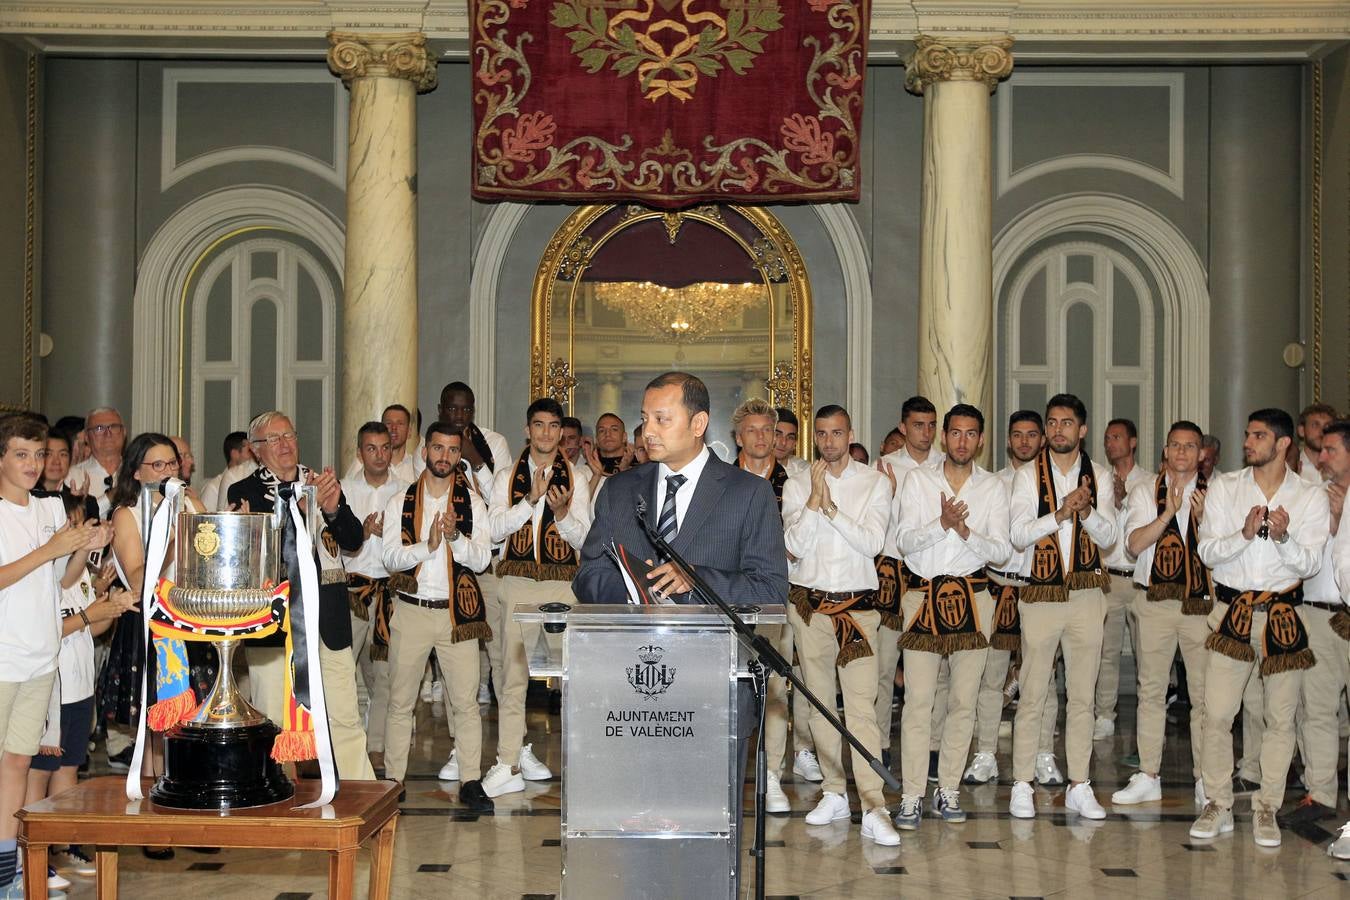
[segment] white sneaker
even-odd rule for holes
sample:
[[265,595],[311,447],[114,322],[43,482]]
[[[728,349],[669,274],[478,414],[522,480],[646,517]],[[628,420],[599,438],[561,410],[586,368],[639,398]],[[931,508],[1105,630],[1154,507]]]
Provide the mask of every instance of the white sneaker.
[[831,792],[825,792],[815,808],[805,816],[806,824],[815,825],[824,825],[834,821],[849,819],[851,815],[847,798],[843,795]]
[[444,691],[442,681],[436,681],[432,683],[430,701],[434,703],[442,703],[444,696]]
[[900,836],[891,823],[888,812],[883,808],[868,811],[863,817],[861,825],[862,837],[882,846],[900,846]]
[[1234,829],[1233,817],[1231,810],[1222,808],[1210,801],[1189,829],[1189,835],[1194,838],[1203,839],[1214,838],[1223,833],[1231,833]]
[[781,787],[780,778],[777,774],[770,772],[766,774],[765,807],[766,811],[772,813],[785,813],[790,812],[791,806],[788,798]]
[[1033,790],[1029,783],[1022,781],[1016,781],[1012,788],[1009,805],[1009,812],[1013,817],[1021,819],[1029,819],[1034,818],[1036,814]]
[[547,765],[541,762],[532,752],[532,744],[527,744],[521,747],[518,759],[518,766],[523,779],[529,781],[546,781],[552,778],[553,774]]
[[823,774],[813,751],[803,749],[796,754],[793,765],[793,774],[807,781],[818,783],[823,781]]
[[1054,754],[1046,752],[1039,752],[1036,757],[1035,768],[1035,779],[1041,786],[1059,786],[1065,783],[1064,777],[1057,764]]
[[457,749],[451,751],[452,752],[447,762],[440,770],[438,774],[438,779],[442,781],[460,781],[460,772],[457,754]]
[[520,773],[513,773],[509,764],[502,763],[499,758],[497,763],[493,765],[482,779],[481,783],[485,794],[491,798],[514,792],[520,792],[524,790],[524,780]]
[[1160,776],[1150,776],[1142,772],[1136,772],[1130,779],[1127,786],[1113,793],[1111,799],[1112,804],[1129,805],[1162,800],[1161,786]]
[[1195,783],[1194,796],[1195,804],[1202,809],[1207,805],[1208,801],[1204,790],[1203,779],[1197,779]]
[[50,891],[62,891],[72,886],[72,882],[68,879],[56,872],[55,869],[49,866],[49,876],[47,881],[47,885]]
[[1066,808],[1087,819],[1102,819],[1106,818],[1106,813],[1097,800],[1088,781],[1084,781],[1073,787],[1067,793],[1065,799]]
[[1260,805],[1254,804],[1252,821],[1254,841],[1258,846],[1272,848],[1281,846],[1281,834],[1276,819],[1275,810]]
[[1094,741],[1102,740],[1110,738],[1115,735],[1115,724],[1113,719],[1102,717],[1097,717],[1095,721],[1093,737]]
[[480,684],[477,696],[477,703],[480,705],[489,705],[491,701],[491,692],[490,687],[486,684]]
[[419,694],[419,699],[423,702],[432,702],[432,683],[428,681],[422,682]]
[[963,782],[967,784],[984,784],[998,779],[998,766],[994,753],[977,752],[963,777]]
[[1328,855],[1341,860],[1350,860],[1350,821],[1341,826],[1338,839],[1331,843],[1327,850]]

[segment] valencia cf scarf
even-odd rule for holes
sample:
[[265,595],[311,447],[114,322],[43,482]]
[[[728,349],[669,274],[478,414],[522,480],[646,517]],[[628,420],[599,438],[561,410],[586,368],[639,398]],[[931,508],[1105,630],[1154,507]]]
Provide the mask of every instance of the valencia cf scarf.
[[[447,571],[447,581],[451,593],[448,609],[452,623],[451,640],[456,643],[474,639],[490,640],[493,632],[486,620],[486,611],[481,590],[474,573],[457,562],[448,541],[443,541]],[[403,547],[419,543],[424,517],[424,501],[426,472],[406,490],[402,507],[400,536]],[[455,468],[449,508],[454,512],[457,529],[466,536],[472,535],[473,523],[469,481],[463,468]],[[402,572],[389,575],[389,589],[400,593],[414,594],[418,589],[419,564],[411,573]]]
[[989,638],[990,648],[1012,652],[1020,648],[1021,640],[1020,613],[1018,607],[1019,596],[1021,588],[1015,585],[999,585],[991,583],[990,588],[996,600],[993,634]]
[[373,578],[351,572],[347,577],[349,604],[352,614],[362,621],[373,621],[368,657],[373,661],[388,660],[389,628],[392,615],[393,597],[386,578]]
[[[788,473],[781,463],[775,460],[767,478],[773,489],[778,509],[781,516],[783,494],[783,490],[788,478]],[[734,463],[737,468],[744,469],[742,454],[738,453]]]
[[[1213,586],[1211,573],[1198,554],[1198,523],[1191,521],[1184,540],[1175,514],[1167,523],[1163,533],[1156,543],[1146,596],[1149,601],[1182,600],[1182,613],[1186,615],[1208,615],[1212,607]],[[1158,515],[1165,510],[1168,489],[1164,472],[1160,472],[1156,478],[1155,495]],[[1196,491],[1204,490],[1207,484],[1203,474],[1197,473]]]
[[1333,614],[1330,620],[1330,625],[1333,631],[1343,640],[1350,641],[1350,610],[1343,606]]
[[[508,538],[495,572],[499,577],[512,576],[529,578],[538,581],[570,581],[579,569],[578,553],[559,532],[552,507],[545,501],[539,525],[540,546],[536,547],[533,516]],[[529,467],[529,447],[522,452],[511,473],[510,503],[513,507],[523,499],[527,499],[531,490],[531,479]],[[554,454],[548,488],[571,490],[573,483],[570,468],[562,454]]]
[[1302,602],[1303,592],[1301,583],[1284,591],[1238,591],[1221,584],[1216,585],[1218,599],[1228,605],[1219,627],[1206,639],[1205,648],[1243,662],[1255,661],[1255,652],[1251,644],[1251,630],[1254,611],[1265,609],[1266,621],[1262,641],[1263,658],[1260,669],[1263,676],[1312,668],[1316,661],[1309,644],[1305,626],[1295,610]]
[[[1106,591],[1109,587],[1109,576],[1102,567],[1099,549],[1082,525],[1082,516],[1075,514],[1072,520],[1072,557],[1067,568],[1061,552],[1058,529],[1036,541],[1034,546],[1030,584],[1021,590],[1021,599],[1025,602],[1067,602],[1070,591],[1096,587]],[[1034,471],[1038,495],[1038,517],[1048,516],[1058,509],[1050,451],[1047,447],[1037,457]],[[1087,454],[1080,451],[1079,471],[1074,483],[1081,484],[1083,479],[1087,479],[1094,509],[1097,502],[1097,487],[1093,467]]]
[[881,626],[894,631],[901,631],[903,627],[900,602],[902,591],[902,565],[896,558],[883,554],[876,557],[875,566],[879,584],[874,601],[875,609],[881,614]]
[[873,650],[851,613],[874,610],[874,591],[840,592],[828,592],[791,585],[788,598],[804,622],[809,625],[812,615],[819,614],[829,616],[839,648],[836,660],[836,667],[842,667],[855,660],[873,656]]
[[933,653],[948,656],[954,652],[986,649],[989,645],[988,639],[981,633],[977,622],[974,596],[976,592],[987,590],[989,583],[982,570],[969,576],[942,575],[930,580],[921,578],[920,584],[924,597],[918,610],[899,640],[900,647],[905,650]]

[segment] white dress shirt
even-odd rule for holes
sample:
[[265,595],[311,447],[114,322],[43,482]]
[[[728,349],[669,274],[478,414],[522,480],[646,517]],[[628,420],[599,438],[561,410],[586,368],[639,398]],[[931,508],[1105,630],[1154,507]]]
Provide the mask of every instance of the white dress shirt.
[[[391,470],[382,485],[371,485],[367,480],[363,470],[359,470],[355,477],[344,478],[341,483],[342,491],[350,508],[357,519],[363,523],[369,514],[384,514],[392,497],[402,498],[409,484],[394,476]],[[355,553],[341,552],[347,573],[362,575],[371,578],[386,578],[388,573],[383,561],[383,541],[381,537],[373,534],[364,541],[360,550]],[[384,528],[398,530],[401,526],[401,521],[385,517]]]
[[789,477],[783,492],[783,514],[786,550],[799,560],[790,576],[792,583],[817,590],[836,592],[876,589],[878,585],[874,559],[882,548],[889,519],[891,496],[889,480],[874,468],[851,459],[839,477],[827,472],[825,476],[831,500],[839,507],[832,520],[823,511],[805,508],[811,492],[811,470]]
[[109,510],[109,494],[111,487],[110,479],[115,478],[116,472],[108,473],[94,457],[91,456],[80,463],[72,467],[68,473],[65,484],[74,490],[78,490],[85,486],[87,479],[87,495],[97,501],[100,517],[107,517]]
[[930,449],[924,461],[916,460],[905,447],[880,457],[878,463],[887,463],[892,467],[896,480],[895,489],[891,498],[887,532],[883,545],[882,554],[897,559],[901,559],[901,551],[896,542],[896,530],[901,517],[900,494],[902,485],[908,473],[921,466],[933,468],[941,466],[946,456],[933,445]]
[[[447,581],[446,552],[447,541],[442,540],[433,553],[428,547],[430,528],[436,514],[446,512],[454,489],[450,489],[439,498],[428,495],[424,497],[419,542],[408,546],[402,545],[401,534],[403,494],[399,493],[390,498],[385,508],[385,526],[383,530],[383,563],[390,573],[409,571],[421,563],[415,597],[431,600],[450,599],[450,586]],[[461,533],[450,545],[455,561],[475,572],[482,572],[491,561],[491,546],[487,507],[476,492],[469,491],[473,521],[473,537]]]
[[[504,470],[509,472],[514,465],[515,459],[512,455],[506,438],[501,434],[478,425],[491,452],[493,469],[489,470],[486,464],[471,473],[482,497],[489,499],[492,495],[496,474]],[[467,461],[467,454],[463,457]]]
[[[1010,500],[1011,542],[1015,548],[1030,551],[1039,539],[1057,533],[1066,576],[1072,570],[1074,517],[1070,516],[1061,523],[1057,522],[1053,510],[1039,517],[1039,492],[1035,460],[1023,465],[1016,473]],[[1109,547],[1116,539],[1118,529],[1116,520],[1110,471],[1094,460],[1092,464],[1097,490],[1097,502],[1081,520],[1082,527],[1099,548]],[[1052,457],[1049,467],[1052,477],[1056,496],[1061,503],[1066,495],[1079,487],[1079,472],[1082,456],[1077,454],[1066,472],[1061,470]],[[1030,578],[1033,553],[1027,552],[1022,559],[1021,575]]]
[[1335,569],[1336,581],[1343,604],[1350,606],[1350,519],[1347,518],[1343,509],[1341,518],[1337,532],[1332,541],[1332,558]]
[[[1013,546],[1009,537],[1009,554],[1004,560],[991,562],[991,567],[1001,572],[1012,573],[1021,573],[1024,568],[1024,562],[1028,560],[1033,550],[1029,548],[1025,550]],[[1011,497],[1017,469],[1011,463],[995,473],[995,477],[1001,482],[1011,502]],[[1007,581],[1001,577],[995,577],[996,581],[1001,584]]]
[[[1125,530],[1129,497],[1136,488],[1146,483],[1151,487],[1155,483],[1156,473],[1147,470],[1136,464],[1131,469],[1125,479],[1126,495],[1116,513],[1118,536],[1114,544],[1109,548],[1102,548],[1103,565],[1110,569],[1123,570],[1135,570],[1135,560],[1128,554],[1127,539],[1129,532]],[[1114,510],[1114,480],[1106,482],[1109,489],[1108,495],[1112,500],[1110,507]],[[1108,467],[1108,471],[1114,478],[1114,469]],[[1103,490],[1099,483],[1099,494]]]
[[[521,528],[527,521],[533,520],[535,554],[538,562],[541,542],[540,527],[544,511],[547,507],[547,493],[532,504],[526,495],[513,505],[510,501],[513,464],[495,473],[488,516],[492,541],[499,545]],[[555,520],[559,535],[578,551],[582,548],[591,523],[590,484],[590,473],[588,469],[565,462],[570,471],[573,494],[565,516]],[[527,461],[531,483],[538,467],[531,456]]]
[[[1215,581],[1237,590],[1284,590],[1316,574],[1321,564],[1325,544],[1329,536],[1329,508],[1325,490],[1304,480],[1286,467],[1281,485],[1269,501],[1255,480],[1253,468],[1247,467],[1236,472],[1218,476],[1210,481],[1205,502],[1205,513],[1200,524],[1198,552],[1205,563],[1210,566]],[[1248,540],[1242,535],[1243,524],[1253,506],[1283,507],[1291,518],[1285,543],[1257,537]]]
[[1335,538],[1329,536],[1323,550],[1319,571],[1303,583],[1305,601],[1333,604],[1338,604],[1343,601],[1338,587],[1334,553]]
[[[895,537],[909,570],[929,580],[940,575],[970,575],[990,563],[1004,561],[1011,551],[1009,532],[1009,497],[1002,480],[976,464],[958,492],[949,483],[944,466],[923,466],[912,469],[906,476],[899,492],[901,514]],[[968,537],[962,538],[955,529],[946,529],[941,522],[941,497],[944,493],[949,500],[959,500],[967,505]]]
[[801,457],[793,454],[781,462],[789,476],[795,475],[810,468],[810,463]]
[[[417,480],[421,473],[425,468],[425,463],[420,454],[410,451],[406,451],[403,459],[396,463],[391,463],[389,470],[391,476],[407,485]],[[343,476],[343,482],[361,476],[364,468],[358,454],[357,458],[350,464]]]
[[1297,474],[1304,480],[1314,485],[1320,486],[1325,484],[1327,480],[1317,465],[1317,460],[1315,456],[1310,457],[1306,447],[1299,452],[1300,468]]
[[214,507],[208,506],[208,510],[224,511],[229,507],[228,495],[230,487],[234,484],[245,479],[257,469],[258,463],[251,459],[228,468],[219,475],[218,490]]
[[664,506],[668,486],[667,477],[676,474],[682,475],[687,479],[681,485],[675,495],[676,515],[676,532],[683,522],[699,480],[711,455],[711,451],[706,446],[697,456],[678,471],[672,469],[663,462],[658,465],[656,505],[655,510],[649,510],[648,517],[654,523],[659,523],[660,512]]
[[[1156,492],[1156,474],[1147,484],[1138,484],[1130,490],[1125,502],[1124,517],[1117,547],[1125,545],[1134,531],[1148,525],[1159,517]],[[1182,503],[1176,514],[1178,528],[1183,542],[1188,540],[1191,499],[1198,481],[1198,475],[1192,475],[1183,490]],[[1156,541],[1142,550],[1132,565],[1134,572],[1133,579],[1135,583],[1147,586],[1150,580],[1156,545]],[[1168,490],[1173,482],[1173,476],[1169,471],[1165,476]]]

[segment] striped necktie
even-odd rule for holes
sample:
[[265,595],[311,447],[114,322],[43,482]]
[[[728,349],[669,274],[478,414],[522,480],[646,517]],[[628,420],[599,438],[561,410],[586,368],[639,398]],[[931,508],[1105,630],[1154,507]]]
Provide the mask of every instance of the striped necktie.
[[673,474],[666,477],[667,484],[665,496],[658,521],[657,532],[667,542],[673,540],[678,530],[676,510],[676,495],[679,489],[687,480],[686,476],[679,474]]

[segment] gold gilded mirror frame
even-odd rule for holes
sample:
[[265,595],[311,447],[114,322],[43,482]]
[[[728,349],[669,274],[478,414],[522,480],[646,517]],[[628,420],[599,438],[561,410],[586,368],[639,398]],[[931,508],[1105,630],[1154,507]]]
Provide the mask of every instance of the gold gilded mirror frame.
[[[637,205],[598,204],[580,207],[561,224],[546,247],[537,269],[532,291],[531,398],[549,396],[559,401],[570,414],[577,380],[572,323],[575,315],[578,288],[589,263],[607,242],[639,223],[661,219],[671,244],[675,243],[684,224],[691,221],[710,226],[736,241],[765,283],[769,298],[768,363],[761,380],[765,396],[773,405],[792,409],[803,424],[798,433],[798,453],[809,459],[812,413],[812,298],[807,270],[801,254],[787,229],[768,211],[758,207],[729,206],[725,207],[752,225],[758,236],[750,241],[727,225],[722,209],[710,204],[678,212],[660,211]],[[791,313],[791,341],[779,341],[775,338],[777,315],[772,284],[785,286]],[[554,303],[559,281],[571,284],[567,297],[567,341],[555,341]],[[604,218],[610,223],[596,226]]]

